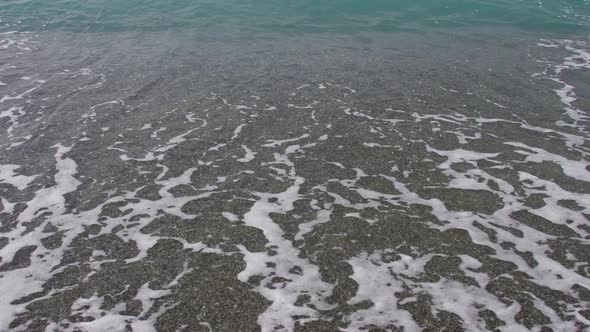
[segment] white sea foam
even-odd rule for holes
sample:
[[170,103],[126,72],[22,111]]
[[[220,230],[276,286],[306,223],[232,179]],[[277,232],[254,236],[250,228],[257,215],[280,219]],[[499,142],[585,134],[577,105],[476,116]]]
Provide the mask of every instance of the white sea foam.
[[[273,303],[257,319],[263,331],[274,331],[278,330],[292,331],[295,323],[293,316],[303,316],[306,320],[319,318],[319,314],[317,310],[328,309],[332,307],[324,301],[331,293],[333,285],[323,281],[319,272],[319,268],[300,257],[299,252],[288,239],[284,238],[284,231],[269,216],[273,213],[286,213],[294,208],[293,204],[299,197],[298,192],[305,179],[296,175],[294,164],[289,159],[289,154],[296,153],[299,149],[298,145],[295,149],[286,148],[285,154],[275,154],[273,163],[280,164],[288,167],[288,171],[282,174],[289,179],[291,184],[285,191],[276,194],[266,193],[254,193],[258,200],[243,217],[243,221],[246,225],[260,229],[268,241],[267,247],[272,249],[276,254],[270,255],[265,252],[255,253],[249,252],[244,246],[239,246],[246,263],[246,269],[238,275],[239,280],[246,282],[251,276],[260,275],[265,277],[256,290]],[[309,296],[309,305],[303,306],[294,305],[301,295]],[[278,277],[282,277],[289,281],[272,282]],[[265,287],[267,283],[274,284],[273,287]],[[299,272],[293,272],[295,268]]]
[[590,182],[590,172],[585,169],[588,167],[589,163],[583,160],[571,160],[562,156],[550,153],[542,149],[528,146],[522,143],[514,142],[506,142],[505,144],[526,149],[524,150],[517,150],[516,152],[527,156],[525,161],[529,162],[540,163],[546,161],[554,162],[561,167],[566,175],[579,180]]
[[545,47],[562,47],[573,54],[564,59],[562,63],[558,64],[551,64],[544,74],[538,76],[554,81],[563,86],[559,89],[555,89],[556,94],[558,95],[564,107],[565,114],[573,121],[571,125],[577,128],[579,132],[588,134],[588,130],[582,125],[577,124],[582,120],[586,121],[590,119],[584,110],[580,109],[573,104],[578,98],[575,92],[575,87],[569,84],[562,79],[561,75],[564,71],[571,70],[590,69],[590,52],[586,49],[580,46],[575,42],[571,40],[544,40],[537,45]]
[[38,175],[29,176],[17,174],[16,170],[20,169],[22,167],[18,165],[0,165],[0,183],[7,183],[15,187],[20,190],[24,190]]
[[238,162],[243,162],[245,163],[254,160],[256,153],[249,149],[246,145],[242,145],[243,150],[244,148],[245,153],[244,157],[237,159]]

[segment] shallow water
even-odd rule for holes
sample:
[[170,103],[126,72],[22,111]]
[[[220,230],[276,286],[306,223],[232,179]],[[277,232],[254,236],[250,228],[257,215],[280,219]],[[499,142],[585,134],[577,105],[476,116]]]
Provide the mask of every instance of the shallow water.
[[169,1],[8,1],[0,3],[0,209],[0,331],[495,331],[583,331],[590,328],[590,59],[588,1],[447,2],[371,1]]

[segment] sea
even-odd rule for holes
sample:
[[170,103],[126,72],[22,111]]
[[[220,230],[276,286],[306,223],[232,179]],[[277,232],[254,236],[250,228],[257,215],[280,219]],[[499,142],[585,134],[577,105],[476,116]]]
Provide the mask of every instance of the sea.
[[249,332],[590,331],[590,0],[0,0],[0,331],[141,332]]

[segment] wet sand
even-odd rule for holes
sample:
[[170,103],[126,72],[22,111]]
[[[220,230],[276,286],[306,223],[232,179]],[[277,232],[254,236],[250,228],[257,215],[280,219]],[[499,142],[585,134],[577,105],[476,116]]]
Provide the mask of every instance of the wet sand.
[[514,37],[476,33],[325,35],[234,42],[203,40],[194,36],[152,33],[112,35],[96,33],[91,44],[78,34],[52,34],[8,36],[19,41],[1,52],[0,167],[0,330],[31,331],[397,331],[524,330],[582,331],[590,327],[590,190],[587,76],[590,58],[584,41],[542,40],[536,35]]

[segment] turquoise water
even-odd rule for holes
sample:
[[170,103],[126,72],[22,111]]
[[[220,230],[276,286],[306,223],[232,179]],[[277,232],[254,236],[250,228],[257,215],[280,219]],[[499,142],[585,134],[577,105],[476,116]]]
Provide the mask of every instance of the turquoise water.
[[21,0],[0,2],[3,23],[18,24],[19,28],[36,31],[57,30],[104,32],[115,31],[156,31],[172,29],[196,29],[203,31],[232,33],[238,31],[256,33],[271,31],[292,34],[311,32],[330,32],[353,33],[361,31],[420,31],[443,28],[467,29],[484,27],[497,28],[513,28],[526,31],[541,31],[551,33],[588,33],[590,29],[590,4],[588,0],[547,1],[525,0],[473,1],[464,0],[442,1],[372,0],[367,1],[353,0],[251,0],[193,1],[189,0],[167,1],[158,0],[144,1],[137,0],[121,1],[116,0],[102,1],[44,1]]

